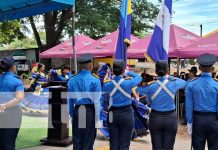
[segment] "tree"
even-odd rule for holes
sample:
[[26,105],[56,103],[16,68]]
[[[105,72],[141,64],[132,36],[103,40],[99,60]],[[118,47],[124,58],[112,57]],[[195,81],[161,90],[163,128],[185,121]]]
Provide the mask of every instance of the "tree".
[[[116,30],[118,28],[120,12],[121,0],[117,1],[118,0],[79,0],[76,4],[76,33],[83,34],[91,37],[96,39]],[[72,31],[71,29],[72,15],[72,10],[66,8],[66,10],[47,13],[43,15],[44,27],[46,35],[46,45],[43,45],[39,36],[35,22],[37,18],[30,17],[29,19],[39,48],[41,51],[52,47],[59,43],[62,37],[63,37],[63,33],[71,35]],[[133,33],[137,35],[141,35],[142,33],[146,32],[154,26],[151,23],[157,15],[158,11],[157,7],[151,3],[144,0],[132,0],[133,6],[133,11],[134,9],[132,23],[133,23],[132,27]]]
[[[116,30],[118,27],[120,14],[121,0],[78,0],[76,4],[76,33],[80,34],[84,34],[91,37],[96,39]],[[39,49],[41,52],[54,46],[58,44],[64,35],[65,36],[67,34],[71,36],[72,30],[71,31],[72,17],[73,13],[71,9],[65,9],[65,10],[46,13],[40,16],[29,17],[28,19],[23,19],[21,23],[25,26],[26,22],[29,22],[32,28],[35,39]],[[146,0],[132,0],[133,7],[132,32],[137,35],[141,36],[152,28],[154,19],[157,15],[158,11],[157,6],[151,3]],[[5,23],[15,26],[13,27],[7,25],[2,27],[0,25],[1,32],[6,32],[3,37],[0,37],[0,42],[2,38],[9,43],[15,39],[19,39],[23,38],[23,33],[16,29],[20,29],[20,25],[19,21],[14,21]],[[46,43],[43,43],[39,32],[45,32],[46,39]],[[38,28],[39,21],[43,21],[43,30]],[[12,30],[15,31],[16,34],[12,33]]]
[[22,28],[21,25],[20,21],[16,20],[17,21],[13,21],[0,23],[0,31],[1,35],[0,38],[0,42],[1,46],[3,44],[9,45],[8,44],[12,43],[15,39],[19,39],[20,40],[25,38],[25,36],[21,31]]
[[[77,14],[76,13],[77,18],[76,27],[78,33],[81,33],[89,36],[95,39],[96,39],[103,36],[107,33],[113,32],[114,31],[118,28],[119,22],[120,10],[121,4],[121,0],[91,0],[93,1],[87,0],[80,0],[77,4],[76,10]],[[132,33],[137,35],[141,35],[141,33],[146,32],[151,29],[152,29],[153,25],[154,18],[156,18],[158,11],[157,6],[151,3],[146,0],[133,0],[132,3],[133,14],[132,19]]]

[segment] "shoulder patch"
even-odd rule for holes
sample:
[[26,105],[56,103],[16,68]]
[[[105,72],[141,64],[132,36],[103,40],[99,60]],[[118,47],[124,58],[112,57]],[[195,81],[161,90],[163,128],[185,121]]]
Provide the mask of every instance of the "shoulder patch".
[[99,79],[99,76],[93,73],[92,74],[93,76]]
[[194,81],[199,78],[197,77],[189,81],[192,82]]
[[152,82],[148,82],[147,85],[150,85],[156,82],[154,81],[150,81]]

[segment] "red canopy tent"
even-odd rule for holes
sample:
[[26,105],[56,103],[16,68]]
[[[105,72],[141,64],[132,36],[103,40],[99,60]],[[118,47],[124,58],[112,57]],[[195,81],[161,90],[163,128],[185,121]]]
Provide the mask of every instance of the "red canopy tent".
[[[169,56],[171,58],[176,58],[178,54],[178,50],[179,50],[201,39],[201,37],[193,33],[186,30],[175,25],[171,25],[170,34],[170,39]],[[128,56],[132,58],[144,58],[147,50],[147,48],[150,42],[151,36],[148,36],[144,38],[133,44],[128,51]]]
[[[86,53],[90,53],[94,55],[96,57],[113,57],[115,54],[119,31],[118,30],[98,40],[92,44],[88,46],[82,48],[77,54],[80,55]],[[136,37],[132,35],[131,38],[131,42],[133,43],[138,41],[139,39]]]
[[217,56],[218,58],[218,32],[215,32],[215,33],[192,44],[178,51],[178,54],[180,58],[196,58],[202,54],[207,53],[213,54]]
[[[41,53],[39,54],[40,58],[73,58],[73,54],[72,39],[70,39],[56,46]],[[76,45],[75,43],[75,48],[78,53],[81,49],[82,48],[89,45],[94,43],[96,41],[84,35],[79,35],[75,37]]]

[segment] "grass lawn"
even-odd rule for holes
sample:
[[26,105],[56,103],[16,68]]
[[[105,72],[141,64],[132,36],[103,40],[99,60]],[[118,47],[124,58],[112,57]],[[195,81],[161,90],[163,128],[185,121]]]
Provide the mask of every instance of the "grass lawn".
[[16,145],[16,149],[19,149],[24,148],[37,146],[41,144],[40,141],[41,139],[46,137],[47,135],[47,118],[45,117],[33,117],[23,116],[22,121],[22,125],[18,135]]
[[41,139],[46,137],[47,133],[47,129],[21,129],[18,136],[16,145],[16,149],[26,148],[28,147],[32,147],[36,146],[41,145],[40,139],[41,141]]
[[[20,130],[17,139],[16,145],[16,149],[20,149],[25,148],[37,146],[41,145],[41,144],[40,140],[46,137],[47,137],[48,117],[37,117],[27,116],[23,116],[22,121],[21,129]],[[71,126],[70,128],[69,134],[71,137],[72,131]]]

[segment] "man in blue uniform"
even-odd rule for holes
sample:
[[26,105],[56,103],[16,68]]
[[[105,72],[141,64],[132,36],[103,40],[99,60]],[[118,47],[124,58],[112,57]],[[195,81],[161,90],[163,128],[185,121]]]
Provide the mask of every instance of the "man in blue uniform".
[[[213,66],[216,62],[217,60],[216,56],[215,56],[211,54],[204,54],[200,56],[199,56],[197,60],[198,65],[199,63],[199,68],[202,73],[199,77],[195,79],[190,82],[186,89],[186,116],[187,120],[188,132],[190,134],[192,134],[192,141],[194,149],[199,150],[204,150],[206,141],[207,141],[209,150],[216,150],[218,149],[217,145],[218,141],[218,134],[212,130],[210,129],[210,125],[212,125],[216,120],[217,122],[218,110],[218,82],[213,79],[212,76]],[[193,131],[192,133],[192,129],[193,127]]]
[[192,68],[188,70],[189,72],[189,79],[187,80],[187,84],[191,81],[197,77],[197,67],[193,66],[194,67],[190,67]]
[[21,109],[19,103],[23,100],[24,96],[24,86],[22,82],[19,78],[16,73],[17,73],[15,62],[15,60],[11,57],[6,57],[2,59],[0,66],[4,73],[0,76],[0,149],[3,150],[15,150],[15,146],[16,140],[19,130],[21,123],[22,118],[22,114]]
[[[109,122],[110,144],[110,149],[113,150],[129,150],[130,143],[131,139],[131,135],[133,128],[134,123],[132,110],[131,105],[132,104],[131,97],[132,88],[136,86],[142,81],[142,77],[135,73],[130,71],[125,71],[126,65],[125,67],[125,62],[120,60],[115,60],[113,63],[113,72],[115,76],[113,80],[110,80],[104,84],[104,99],[105,101],[109,101]],[[129,79],[124,79],[123,76],[125,72],[127,76],[132,77]]]
[[67,81],[73,76],[70,70],[70,67],[65,65],[65,67],[64,65],[61,69],[61,75],[58,75],[57,78],[59,78],[60,81]]
[[72,117],[73,123],[73,149],[76,150],[93,150],[93,147],[96,135],[95,121],[97,120],[97,124],[102,121],[99,121],[100,111],[101,107],[100,100],[102,92],[101,85],[99,78],[95,75],[91,73],[91,72],[93,68],[93,56],[90,54],[84,54],[78,59],[79,67],[80,70],[78,74],[74,75],[69,81],[68,83],[69,91],[69,106],[70,116]]
[[156,73],[158,76],[158,80],[150,85],[147,90],[146,94],[147,98],[147,102],[150,106],[152,110],[151,112],[150,119],[150,130],[153,150],[173,150],[173,148],[177,131],[178,125],[177,116],[175,110],[175,105],[174,100],[176,92],[180,89],[185,87],[186,83],[184,80],[175,77],[169,76],[168,77],[169,69],[168,62],[166,61],[158,61],[156,64]]

